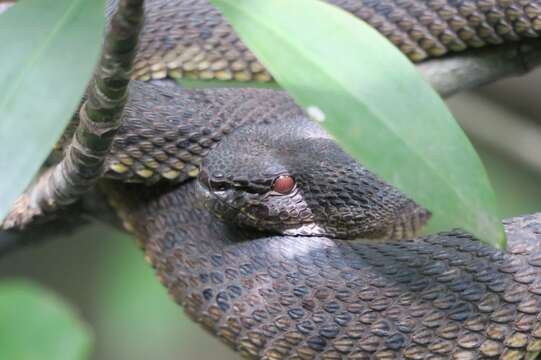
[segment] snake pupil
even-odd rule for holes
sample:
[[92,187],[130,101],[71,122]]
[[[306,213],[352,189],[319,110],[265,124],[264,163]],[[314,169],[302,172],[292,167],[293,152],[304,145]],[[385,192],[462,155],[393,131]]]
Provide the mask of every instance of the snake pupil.
[[293,177],[292,177],[288,175],[282,175],[278,177],[277,177],[274,182],[272,186],[272,189],[277,192],[281,194],[286,194],[292,191],[295,185],[295,181],[294,181]]

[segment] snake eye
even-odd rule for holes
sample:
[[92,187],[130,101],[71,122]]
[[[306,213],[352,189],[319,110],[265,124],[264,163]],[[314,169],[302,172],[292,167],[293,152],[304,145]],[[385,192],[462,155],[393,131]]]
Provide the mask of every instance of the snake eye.
[[272,185],[272,189],[277,192],[281,194],[287,194],[291,192],[295,186],[295,181],[292,176],[286,175],[281,175],[275,179]]

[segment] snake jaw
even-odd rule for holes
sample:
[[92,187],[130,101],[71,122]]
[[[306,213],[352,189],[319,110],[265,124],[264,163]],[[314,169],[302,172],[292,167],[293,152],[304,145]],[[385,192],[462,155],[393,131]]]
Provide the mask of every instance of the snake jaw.
[[[213,216],[220,220],[240,226],[278,234],[317,236],[325,235],[323,228],[315,224],[312,214],[302,196],[302,192],[296,187],[289,194],[279,194],[273,191],[261,194],[254,194],[235,189],[213,190],[207,187],[204,181],[197,181],[198,198]],[[293,204],[297,209],[291,209]],[[290,211],[285,211],[288,207]]]
[[[308,237],[319,236],[326,236],[328,235],[323,227],[315,223],[309,223],[305,224],[300,224],[298,227],[294,228],[287,229],[283,231],[283,235],[296,236]],[[332,237],[333,236],[327,236]]]

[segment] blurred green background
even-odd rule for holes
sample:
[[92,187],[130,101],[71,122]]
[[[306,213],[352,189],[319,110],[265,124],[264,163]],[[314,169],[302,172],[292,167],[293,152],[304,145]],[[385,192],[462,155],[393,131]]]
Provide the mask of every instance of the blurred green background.
[[[92,359],[103,359],[236,359],[238,356],[185,317],[181,309],[170,300],[130,237],[105,226],[91,225],[76,234],[23,249],[4,258],[0,263],[0,275],[2,279],[17,277],[33,280],[54,291],[76,307],[94,332],[96,339]],[[541,118],[541,105],[538,99],[541,70],[524,77],[502,81],[473,92],[462,93],[448,100],[450,108],[469,134],[483,159],[499,198],[501,218],[509,217],[541,210]]]

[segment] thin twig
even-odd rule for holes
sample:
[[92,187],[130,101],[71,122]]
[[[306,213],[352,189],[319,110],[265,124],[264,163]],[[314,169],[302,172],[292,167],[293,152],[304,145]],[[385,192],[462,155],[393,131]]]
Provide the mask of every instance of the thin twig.
[[143,0],[120,0],[117,12],[112,18],[105,39],[101,58],[87,91],[87,99],[82,106],[79,113],[79,123],[76,131],[63,159],[59,164],[45,172],[39,179],[20,196],[2,225],[2,229],[22,229],[34,221],[53,213],[60,208],[76,201],[80,195],[91,189],[103,172],[105,158],[110,148],[114,136],[120,124],[120,117],[127,99],[127,87],[130,78],[139,35],[143,21]]
[[46,222],[37,224],[33,223],[31,227],[26,228],[25,231],[0,231],[0,260],[5,256],[16,250],[35,245],[59,238],[61,236],[65,236],[73,234],[80,230],[84,226],[95,222],[94,218],[86,216],[81,210],[79,204],[70,206],[59,211],[54,215],[58,215],[54,219],[50,219]]

